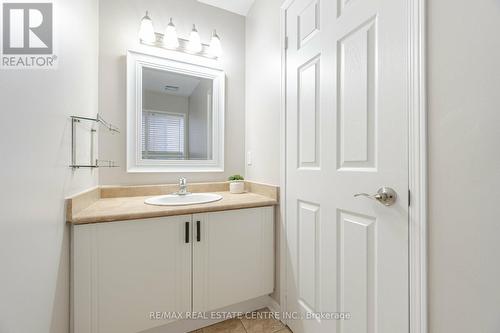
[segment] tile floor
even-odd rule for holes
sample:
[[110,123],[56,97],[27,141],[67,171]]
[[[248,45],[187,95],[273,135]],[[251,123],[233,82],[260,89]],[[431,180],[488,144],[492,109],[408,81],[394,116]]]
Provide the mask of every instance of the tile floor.
[[260,314],[257,316],[250,316],[250,318],[244,318],[246,317],[232,319],[195,331],[190,333],[293,333],[282,323],[269,315],[270,311],[268,308],[256,311]]

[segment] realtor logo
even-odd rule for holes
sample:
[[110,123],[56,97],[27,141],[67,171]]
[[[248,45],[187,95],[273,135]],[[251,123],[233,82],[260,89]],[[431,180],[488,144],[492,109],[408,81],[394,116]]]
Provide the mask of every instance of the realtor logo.
[[2,59],[1,64],[3,68],[53,68],[57,57],[53,54],[54,50],[53,21],[53,3],[22,3],[12,2],[10,3],[3,3],[2,26]]

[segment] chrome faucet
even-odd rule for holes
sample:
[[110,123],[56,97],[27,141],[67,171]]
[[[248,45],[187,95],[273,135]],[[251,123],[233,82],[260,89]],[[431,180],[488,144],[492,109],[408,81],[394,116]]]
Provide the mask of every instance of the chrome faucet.
[[176,193],[179,195],[186,195],[190,193],[187,190],[187,179],[185,178],[180,178],[179,181],[179,191]]

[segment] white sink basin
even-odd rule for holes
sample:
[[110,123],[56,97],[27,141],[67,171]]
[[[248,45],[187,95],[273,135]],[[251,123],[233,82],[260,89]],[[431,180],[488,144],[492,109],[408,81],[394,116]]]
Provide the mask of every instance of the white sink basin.
[[147,199],[145,203],[149,205],[164,206],[178,206],[199,204],[208,203],[218,201],[222,199],[221,195],[210,193],[192,193],[185,195],[167,195],[159,196]]

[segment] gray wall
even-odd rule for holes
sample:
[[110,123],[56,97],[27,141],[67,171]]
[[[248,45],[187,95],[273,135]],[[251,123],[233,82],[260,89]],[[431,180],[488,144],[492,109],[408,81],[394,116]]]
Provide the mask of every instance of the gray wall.
[[181,113],[187,115],[189,111],[189,98],[185,96],[179,96],[162,93],[158,92],[150,91],[143,91],[143,109],[153,111],[161,111],[177,113]]
[[57,70],[0,70],[0,185],[0,333],[69,333],[69,227],[65,224],[64,197],[97,185],[97,171],[81,170],[72,171],[69,167],[70,163],[71,131],[70,115],[96,116],[98,104],[97,94],[98,68],[98,0],[56,0],[55,5],[55,31],[58,48],[59,66]]
[[457,333],[475,332],[488,333],[500,332],[500,240],[500,63],[500,0],[445,0],[437,1],[429,0],[428,5],[429,125],[430,216],[429,237],[429,269],[430,333],[452,332]]
[[100,13],[99,68],[99,110],[107,120],[116,124],[122,129],[126,129],[126,51],[137,47],[139,23],[146,10],[150,10],[157,32],[163,32],[170,17],[173,17],[180,37],[188,38],[192,23],[196,23],[203,42],[208,43],[215,27],[221,38],[224,54],[220,62],[226,73],[226,108],[225,173],[182,173],[130,174],[126,172],[126,134],[124,130],[120,135],[102,137],[99,146],[101,158],[116,160],[121,167],[114,169],[101,169],[100,174],[100,183],[105,185],[112,184],[141,184],[174,183],[183,175],[190,181],[211,181],[224,180],[231,174],[244,172],[245,135],[243,130],[245,121],[245,20],[243,16],[235,14],[191,0],[102,0],[99,7]]
[[211,105],[209,110],[208,94],[212,95],[212,89],[213,83],[209,80],[201,80],[200,84],[198,85],[189,98],[189,151],[191,159],[209,159],[208,151],[208,147],[212,140],[208,137],[210,129],[210,136],[211,134],[211,129]]

